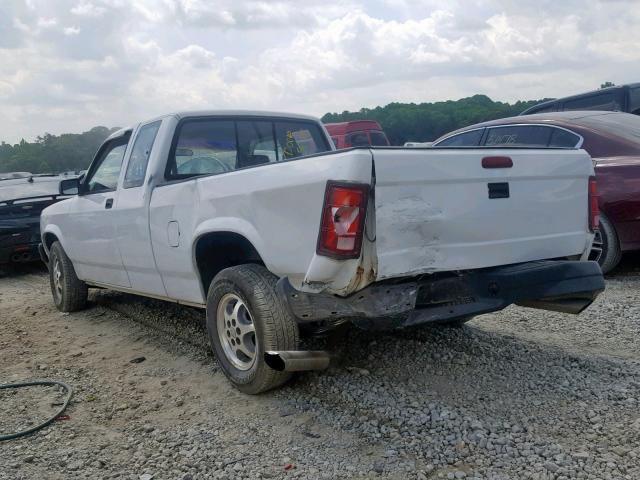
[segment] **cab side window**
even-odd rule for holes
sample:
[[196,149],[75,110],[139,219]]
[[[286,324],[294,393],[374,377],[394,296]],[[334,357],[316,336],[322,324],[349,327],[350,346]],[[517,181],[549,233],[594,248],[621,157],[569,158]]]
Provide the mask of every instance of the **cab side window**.
[[196,175],[218,174],[234,170],[236,166],[237,154],[237,139],[234,121],[213,119],[198,119],[185,122],[179,129],[176,147],[169,160],[166,173],[167,178],[186,178]]
[[112,191],[116,190],[124,156],[129,138],[128,136],[123,139],[117,139],[110,141],[100,154],[96,166],[90,174],[86,182],[86,194]]
[[276,147],[273,124],[269,121],[251,120],[237,121],[237,135],[239,147],[236,168],[244,168],[272,162],[278,161],[279,157],[279,153]]
[[162,121],[158,121],[141,127],[136,137],[128,163],[123,185],[124,188],[140,187],[143,184],[151,151],[158,131]]

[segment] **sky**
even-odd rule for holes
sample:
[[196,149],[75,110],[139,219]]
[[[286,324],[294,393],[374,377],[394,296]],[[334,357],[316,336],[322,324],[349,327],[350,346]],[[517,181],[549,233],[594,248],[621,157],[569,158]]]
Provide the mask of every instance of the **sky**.
[[542,0],[532,1],[486,0],[370,0],[366,1],[304,0],[0,0],[0,140],[14,143],[23,138],[29,141],[44,133],[83,132],[96,125],[125,126],[164,113],[178,110],[239,108],[299,112],[315,115],[385,105],[390,102],[426,102],[463,98],[480,92],[495,100],[508,101],[556,97],[597,88],[603,82],[627,83],[640,80],[640,0]]

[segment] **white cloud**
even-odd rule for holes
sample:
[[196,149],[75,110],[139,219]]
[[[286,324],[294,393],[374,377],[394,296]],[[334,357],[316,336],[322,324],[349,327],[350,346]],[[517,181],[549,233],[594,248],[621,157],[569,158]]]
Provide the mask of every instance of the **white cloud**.
[[77,27],[72,26],[70,27],[65,27],[63,31],[65,35],[70,36],[76,35],[80,33],[80,29]]
[[100,17],[106,12],[106,8],[101,6],[86,2],[82,2],[72,8],[71,8],[70,12],[74,15],[84,17],[88,17],[95,18]]
[[57,23],[58,23],[56,18],[45,18],[39,17],[37,20],[36,24],[38,28],[44,29],[51,28],[57,25]]
[[624,83],[637,79],[640,36],[640,10],[630,1],[601,2],[597,0],[556,2],[545,0],[532,4],[502,0],[485,0],[481,2],[424,0],[264,1],[206,0],[29,0],[9,0],[0,4],[0,109],[13,120],[0,132],[0,139],[15,141],[21,137],[32,138],[46,131],[54,133],[83,130],[97,124],[122,125],[167,111],[179,109],[240,107],[301,111],[316,114],[385,104],[391,101],[432,101],[484,93],[502,101],[562,95],[597,87],[604,80]]

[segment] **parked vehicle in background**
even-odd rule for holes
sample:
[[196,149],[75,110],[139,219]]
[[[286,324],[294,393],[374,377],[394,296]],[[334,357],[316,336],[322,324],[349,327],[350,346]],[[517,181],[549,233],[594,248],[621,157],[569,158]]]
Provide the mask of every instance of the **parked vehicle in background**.
[[595,239],[591,259],[597,260],[606,274],[620,262],[622,252],[640,250],[640,116],[616,112],[572,111],[539,114],[506,118],[469,126],[446,135],[435,141],[434,146],[476,147],[480,146],[507,147],[576,148],[584,148],[594,160],[600,213],[600,227]]
[[43,209],[68,196],[60,196],[60,180],[71,177],[52,175],[25,175],[21,174],[8,176],[0,181],[0,264],[35,261],[40,259],[37,248],[40,241],[40,214]]
[[410,142],[405,142],[403,146],[406,147],[420,148],[424,148],[432,146],[433,142],[414,142],[408,141]]
[[23,178],[27,178],[33,175],[29,172],[8,172],[4,173],[0,173],[0,180],[18,179]]
[[367,120],[352,121],[336,123],[328,123],[324,125],[337,149],[368,146],[389,146],[390,144],[381,126],[377,121]]
[[88,286],[103,287],[205,308],[209,336],[220,367],[237,388],[247,393],[257,393],[283,384],[292,371],[327,368],[331,356],[326,352],[298,351],[300,331],[328,331],[350,320],[365,329],[386,329],[432,322],[460,325],[474,315],[499,310],[513,304],[577,314],[589,306],[604,286],[601,270],[596,262],[580,261],[589,255],[597,211],[589,208],[593,169],[591,158],[581,149],[551,152],[545,149],[430,149],[367,147],[335,151],[320,121],[308,116],[272,113],[208,111],[171,114],[116,132],[101,146],[84,179],[62,182],[62,191],[79,195],[45,209],[42,215],[42,255],[49,268],[53,298],[58,310],[73,311],[85,306]]
[[640,115],[640,83],[629,84],[609,87],[589,92],[544,102],[533,106],[522,112],[521,115],[527,115],[539,113],[544,113],[560,111],[617,111]]

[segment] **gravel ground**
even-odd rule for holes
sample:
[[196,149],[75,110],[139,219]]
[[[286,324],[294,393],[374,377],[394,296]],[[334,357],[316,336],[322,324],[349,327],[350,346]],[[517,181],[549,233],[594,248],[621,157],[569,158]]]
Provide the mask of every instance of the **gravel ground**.
[[[40,269],[26,268],[0,276],[0,383],[47,377],[66,381],[76,389],[67,420],[60,420],[33,436],[0,444],[0,478],[124,478],[137,479],[255,478],[528,479],[640,479],[640,354],[637,349],[640,326],[640,261],[636,258],[607,282],[607,290],[587,312],[574,316],[517,308],[479,317],[461,329],[418,328],[382,334],[348,330],[343,341],[344,358],[340,366],[325,372],[302,374],[282,390],[251,398],[229,386],[209,352],[201,311],[107,291],[93,291],[89,310],[63,315],[52,306],[47,278]],[[35,387],[17,392],[0,391],[0,432],[12,431],[46,418],[61,400],[56,389]]]

